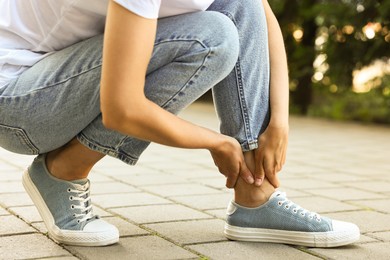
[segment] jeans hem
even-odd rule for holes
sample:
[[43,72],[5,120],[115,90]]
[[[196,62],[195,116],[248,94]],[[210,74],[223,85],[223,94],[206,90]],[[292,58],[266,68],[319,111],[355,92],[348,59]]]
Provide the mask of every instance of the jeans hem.
[[243,152],[245,152],[257,149],[258,147],[258,141],[256,140],[252,141],[247,141],[243,143],[241,143],[241,147]]
[[84,135],[80,133],[80,134],[77,135],[77,139],[80,143],[84,145],[90,149],[110,156],[120,160],[125,163],[129,165],[134,165],[138,162],[138,158],[134,158],[126,154],[117,151],[111,148],[101,146],[91,141]]

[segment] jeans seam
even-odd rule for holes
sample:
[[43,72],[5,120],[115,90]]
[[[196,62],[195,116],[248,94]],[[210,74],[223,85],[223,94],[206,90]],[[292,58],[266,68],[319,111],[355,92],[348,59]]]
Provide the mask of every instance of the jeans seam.
[[[246,105],[246,101],[243,89],[243,83],[240,62],[240,58],[238,58],[237,62],[234,68],[238,90],[240,107],[241,109],[244,126],[245,136],[246,136],[246,140],[245,142],[241,144],[243,151],[246,151],[256,149],[258,146],[258,142],[253,137],[253,135],[250,128],[250,122],[248,114],[248,110]],[[231,13],[224,11],[220,12],[226,15],[237,27],[237,24],[234,18],[231,14]]]
[[39,154],[39,150],[33,143],[30,139],[25,130],[19,127],[16,127],[3,124],[0,124],[0,127],[3,127],[14,131],[14,134],[18,137],[19,141],[23,143],[27,149],[32,153],[30,154]]
[[100,60],[99,64],[95,64],[90,67],[87,68],[77,72],[74,74],[73,75],[64,77],[62,80],[57,81],[46,84],[44,84],[44,86],[40,88],[34,89],[35,90],[28,93],[26,93],[26,95],[35,93],[58,85],[66,83],[68,81],[78,77],[91,71],[95,69],[100,68],[102,64]]
[[203,60],[201,64],[195,72],[189,78],[182,88],[181,88],[165,102],[160,106],[165,109],[169,106],[170,103],[176,101],[176,97],[181,95],[188,86],[194,84],[195,80],[199,76],[200,72],[201,71],[205,68],[206,60],[210,57],[213,52],[211,47],[209,47],[199,39],[183,39],[177,38],[175,39],[163,40],[156,42],[155,46],[156,46],[162,43],[177,41],[180,41],[195,42],[202,46],[205,50],[209,50],[203,59]]

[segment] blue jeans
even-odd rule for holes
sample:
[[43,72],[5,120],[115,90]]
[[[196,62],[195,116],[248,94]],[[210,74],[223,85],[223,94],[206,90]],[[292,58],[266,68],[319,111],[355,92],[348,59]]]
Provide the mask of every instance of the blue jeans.
[[[267,127],[269,120],[269,67],[267,30],[265,16],[261,0],[216,0],[207,11],[159,19],[154,51],[147,72],[145,90],[146,97],[168,111],[176,114],[212,88],[215,106],[221,123],[220,128],[222,133],[237,138],[244,152],[258,147],[257,138]],[[98,35],[57,52],[45,58],[30,68],[0,91],[0,146],[13,152],[25,154],[36,154],[45,153],[60,147],[76,137],[83,144],[91,149],[117,158],[129,164],[135,164],[141,154],[150,143],[105,128],[102,123],[99,99],[99,89],[102,59],[103,36]]]

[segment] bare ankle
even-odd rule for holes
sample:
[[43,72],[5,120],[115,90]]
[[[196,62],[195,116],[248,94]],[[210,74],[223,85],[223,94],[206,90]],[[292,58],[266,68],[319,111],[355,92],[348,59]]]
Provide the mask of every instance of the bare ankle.
[[104,155],[97,152],[91,150],[81,144],[74,138],[70,143],[56,150],[49,152],[46,156],[46,166],[51,175],[57,178],[64,180],[70,181],[80,179],[87,178],[89,173],[92,168]]
[[[265,178],[261,186],[256,186],[253,184],[251,185],[246,183],[243,179],[239,178],[235,187],[235,202],[242,206],[249,207],[257,207],[267,202],[272,194],[276,190],[269,182],[267,178]],[[255,168],[255,160],[253,151],[244,152],[245,161],[249,169],[253,172]]]
[[240,178],[237,182],[235,189],[235,193],[234,198],[236,203],[242,206],[247,207],[257,207],[267,202],[272,194],[276,190],[266,179],[260,187],[254,185],[250,185],[246,183]]
[[67,166],[66,161],[66,159],[63,159],[60,154],[56,151],[52,151],[54,152],[49,152],[46,156],[46,166],[50,174],[55,177],[62,180],[71,181],[85,178],[89,175],[85,173],[80,173],[80,171],[77,171],[69,169],[69,163]]

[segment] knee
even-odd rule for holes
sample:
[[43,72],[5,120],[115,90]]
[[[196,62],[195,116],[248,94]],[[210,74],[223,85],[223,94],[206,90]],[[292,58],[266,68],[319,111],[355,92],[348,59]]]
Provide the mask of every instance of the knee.
[[212,11],[208,11],[204,13],[208,16],[207,28],[203,28],[209,35],[208,39],[205,43],[210,49],[210,57],[220,71],[225,71],[226,75],[231,72],[238,59],[239,51],[239,38],[238,31],[234,23],[228,17],[221,13]]

